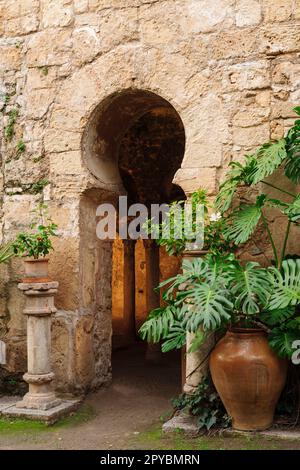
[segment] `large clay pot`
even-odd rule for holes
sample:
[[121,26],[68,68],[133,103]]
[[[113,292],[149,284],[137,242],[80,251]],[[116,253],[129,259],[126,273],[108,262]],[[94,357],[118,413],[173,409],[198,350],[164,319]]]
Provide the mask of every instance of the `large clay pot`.
[[48,267],[48,258],[40,258],[38,259],[24,259],[25,277],[21,282],[49,282]]
[[268,343],[267,336],[263,330],[259,329],[233,328],[220,340],[212,352],[210,358],[210,369],[213,382],[229,415],[232,419],[232,427],[239,430],[261,430],[269,428],[272,424],[276,405],[286,381],[287,367],[287,361],[281,359],[273,352]]

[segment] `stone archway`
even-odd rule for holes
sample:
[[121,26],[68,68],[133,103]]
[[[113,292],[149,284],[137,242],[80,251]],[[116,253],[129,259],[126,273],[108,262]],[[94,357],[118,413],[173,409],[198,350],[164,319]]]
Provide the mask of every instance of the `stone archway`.
[[[175,198],[179,188],[171,184],[174,174],[180,167],[183,156],[185,138],[183,125],[179,115],[172,105],[162,97],[146,90],[128,89],[119,93],[115,93],[106,98],[95,108],[85,129],[82,141],[83,162],[94,179],[83,192],[80,198],[80,248],[80,260],[79,275],[81,287],[81,308],[86,322],[84,346],[79,352],[78,363],[82,360],[81,373],[86,375],[85,380],[96,387],[111,379],[112,296],[111,287],[112,265],[112,242],[96,239],[96,207],[103,202],[111,202],[116,205],[119,194],[128,194],[130,202],[141,202],[145,204],[167,202]],[[153,243],[150,250],[146,246],[147,280],[148,285],[146,295],[149,310],[159,305],[159,296],[153,296],[153,289],[159,281],[159,255],[158,250]],[[155,129],[148,138],[156,139],[149,151],[144,142],[133,142],[141,128],[146,125]],[[124,259],[128,266],[134,266],[134,249],[128,249],[128,239],[125,244]],[[164,129],[157,131],[159,119],[169,127],[169,135],[163,136]],[[166,140],[172,138],[176,145],[166,145]],[[127,286],[126,295],[134,295],[134,291]],[[127,304],[134,304],[134,300],[129,298]],[[136,144],[140,151],[134,149]]]
[[[88,169],[87,154],[95,155],[92,136],[96,134],[96,116],[101,117],[112,103],[117,104],[118,97],[125,91],[144,90],[150,100],[149,107],[169,104],[177,110],[184,125],[186,140],[184,160],[173,181],[181,187],[187,195],[201,184],[212,195],[216,188],[217,168],[220,164],[220,152],[212,155],[205,142],[210,128],[225,130],[221,142],[227,142],[221,102],[215,91],[208,89],[201,95],[194,85],[193,64],[182,57],[180,65],[162,51],[152,54],[149,49],[142,46],[132,48],[130,44],[96,58],[73,73],[59,86],[44,135],[44,147],[46,159],[49,163],[49,179],[51,183],[47,188],[47,200],[53,219],[58,223],[60,236],[53,241],[55,249],[51,256],[50,267],[52,278],[58,280],[60,285],[56,299],[57,313],[53,322],[53,365],[56,376],[56,388],[62,391],[82,393],[110,379],[110,366],[105,352],[101,360],[94,357],[94,325],[96,298],[95,278],[102,275],[103,264],[95,262],[100,257],[92,255],[97,244],[93,240],[94,232],[90,226],[91,237],[80,236],[85,220],[84,212],[93,213],[100,200],[113,200],[124,191],[114,164],[113,173],[115,177],[114,181],[105,180]],[[94,271],[100,271],[97,275],[87,268],[89,256],[95,264]],[[107,342],[105,351],[110,350],[109,337],[103,338],[100,330],[99,341]],[[111,250],[103,245],[101,249],[109,258]],[[210,155],[200,160],[195,160],[197,155]],[[127,113],[127,105],[122,110]],[[109,291],[104,294],[109,298]],[[210,147],[215,150],[215,145]]]

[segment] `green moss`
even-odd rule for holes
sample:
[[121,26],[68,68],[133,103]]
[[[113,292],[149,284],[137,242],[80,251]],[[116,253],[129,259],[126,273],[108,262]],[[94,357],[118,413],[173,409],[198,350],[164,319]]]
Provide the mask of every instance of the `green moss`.
[[129,447],[131,449],[175,450],[262,450],[274,450],[284,448],[284,442],[265,437],[259,436],[254,434],[236,437],[224,437],[218,434],[212,435],[204,435],[193,437],[186,436],[181,430],[175,430],[171,433],[163,433],[160,425],[155,425],[149,429],[130,438]]
[[24,419],[0,418],[0,436],[7,434],[11,435],[14,434],[23,434],[28,433],[33,434],[37,432],[50,432],[55,431],[59,429],[67,428],[77,426],[88,421],[93,418],[95,415],[94,409],[90,405],[84,404],[75,412],[51,426],[39,421]]
[[51,427],[51,429],[56,430],[56,429],[67,428],[79,425],[83,423],[87,422],[96,416],[95,409],[94,411],[93,407],[87,404],[83,404],[77,411],[73,413],[69,416],[64,418],[56,423]]
[[34,157],[33,159],[33,163],[37,163],[41,161],[44,157],[44,155],[42,155],[38,157]]
[[5,94],[4,97],[3,101],[3,105],[0,110],[0,112],[4,113],[6,109],[6,107],[10,100],[10,96],[9,94]]
[[18,114],[18,109],[14,108],[10,110],[8,114],[8,123],[6,127],[4,132],[5,138],[7,141],[11,141],[13,137],[14,133],[14,128],[15,124]]
[[47,76],[49,71],[49,70],[48,66],[42,66],[38,67],[41,73],[45,76]]
[[17,149],[17,153],[23,153],[25,151],[26,147],[24,141],[21,139],[20,139],[17,144],[16,149]]
[[42,192],[45,186],[47,186],[49,183],[50,182],[46,179],[42,179],[32,184],[27,190],[30,194],[37,194]]
[[23,419],[0,418],[0,434],[16,434],[28,432],[41,431],[45,430],[48,428],[46,424],[36,421],[34,421]]

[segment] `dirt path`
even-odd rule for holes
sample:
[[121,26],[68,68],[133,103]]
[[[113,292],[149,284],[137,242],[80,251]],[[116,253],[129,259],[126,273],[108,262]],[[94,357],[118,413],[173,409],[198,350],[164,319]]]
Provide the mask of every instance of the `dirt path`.
[[180,379],[179,375],[178,360],[169,360],[165,359],[159,364],[145,363],[143,345],[139,345],[129,350],[119,350],[115,355],[113,366],[113,381],[110,387],[89,395],[85,401],[84,410],[92,410],[90,420],[76,425],[72,425],[72,420],[64,425],[56,425],[52,428],[44,430],[39,429],[31,430],[29,425],[24,431],[1,433],[0,449],[101,449],[126,447],[127,440],[140,431],[158,422],[161,416],[171,409],[170,398],[176,396],[179,392]]

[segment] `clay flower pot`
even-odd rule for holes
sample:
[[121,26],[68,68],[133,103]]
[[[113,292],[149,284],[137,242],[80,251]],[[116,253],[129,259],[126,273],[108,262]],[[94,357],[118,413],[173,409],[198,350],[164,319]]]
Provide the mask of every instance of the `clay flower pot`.
[[24,259],[25,277],[21,282],[49,282],[50,280],[48,273],[48,258],[41,258],[37,259]]
[[233,328],[219,341],[210,356],[210,369],[213,382],[228,413],[232,418],[232,425],[234,429],[251,431],[268,429],[272,424],[275,408],[286,380],[287,368],[287,361],[281,359],[273,352],[268,343],[267,336],[263,330],[259,329]]

